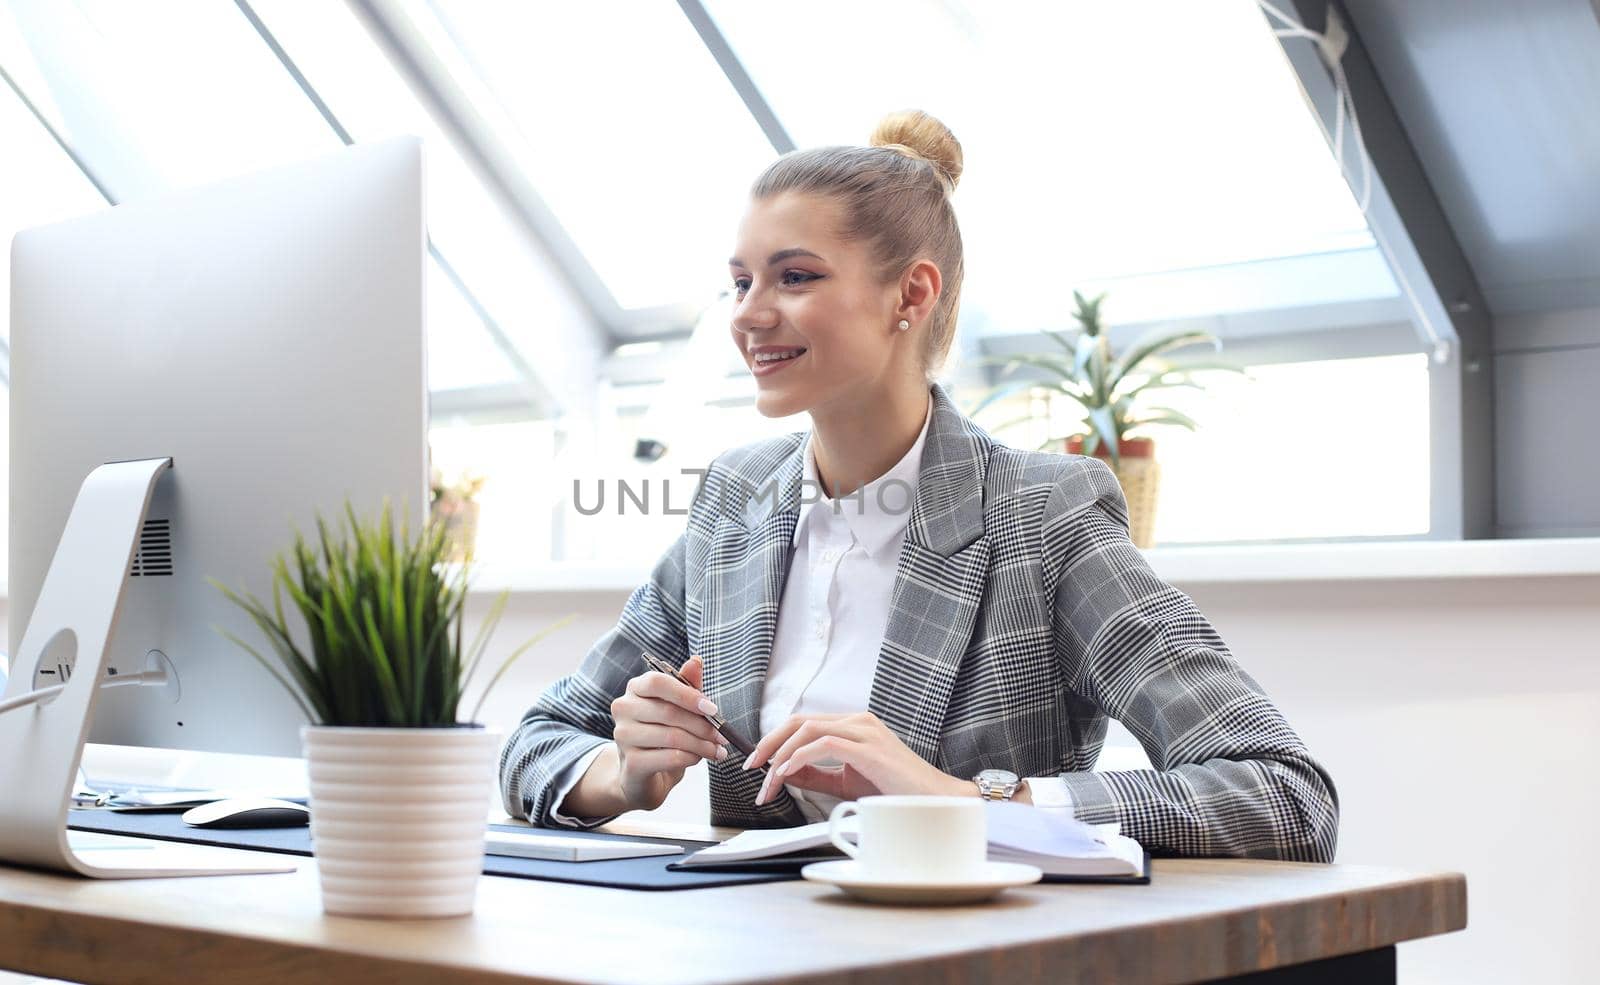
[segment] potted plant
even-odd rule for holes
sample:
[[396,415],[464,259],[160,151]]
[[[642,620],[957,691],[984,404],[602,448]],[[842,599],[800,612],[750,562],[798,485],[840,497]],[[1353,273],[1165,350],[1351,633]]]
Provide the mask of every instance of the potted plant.
[[430,516],[444,527],[449,550],[448,561],[465,562],[473,558],[480,506],[475,497],[483,486],[485,478],[472,472],[464,472],[452,481],[447,481],[441,471],[436,467],[431,470],[430,489]]
[[[1076,403],[1082,414],[1075,433],[1049,437],[1040,449],[1053,447],[1070,454],[1093,455],[1108,459],[1128,502],[1131,537],[1139,547],[1151,547],[1160,476],[1152,437],[1136,433],[1152,427],[1176,426],[1194,430],[1197,422],[1175,408],[1147,404],[1156,391],[1178,387],[1204,389],[1192,376],[1199,370],[1242,371],[1226,364],[1188,362],[1176,368],[1160,356],[1178,348],[1207,343],[1220,349],[1220,339],[1200,330],[1156,328],[1132,342],[1121,354],[1113,353],[1100,311],[1105,293],[1090,300],[1074,290],[1076,327],[1066,331],[1047,330],[1043,333],[1059,351],[999,357],[985,361],[1004,364],[999,381],[972,411],[973,415],[1003,398],[1031,391],[1063,396]],[[1034,370],[1027,378],[1006,379],[1025,367]],[[1024,417],[1001,424],[997,430],[1033,418]]]
[[[459,705],[484,656],[487,641],[504,610],[508,592],[497,597],[468,647],[462,644],[462,614],[467,592],[468,568],[449,564],[446,526],[430,521],[414,534],[404,519],[397,528],[387,502],[377,522],[361,522],[347,503],[345,527],[335,530],[319,516],[315,544],[298,534],[290,551],[273,559],[272,605],[212,581],[228,598],[243,608],[265,637],[275,660],[230,632],[223,634],[256,658],[294,696],[310,722],[301,732],[310,781],[312,838],[320,873],[324,910],[334,914],[397,917],[451,916],[471,913],[482,864],[487,815],[493,789],[498,735],[475,721],[483,699],[462,722]],[[524,643],[502,662],[484,689],[485,696],[520,656],[557,626],[551,626]],[[285,607],[285,595],[304,625],[292,626]]]

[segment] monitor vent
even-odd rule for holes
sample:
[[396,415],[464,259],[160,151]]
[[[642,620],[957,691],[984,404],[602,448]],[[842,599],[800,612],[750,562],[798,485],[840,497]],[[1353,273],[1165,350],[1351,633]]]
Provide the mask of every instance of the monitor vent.
[[165,519],[145,521],[141,532],[139,544],[134,555],[130,572],[131,577],[171,576],[173,572],[172,563],[170,520]]

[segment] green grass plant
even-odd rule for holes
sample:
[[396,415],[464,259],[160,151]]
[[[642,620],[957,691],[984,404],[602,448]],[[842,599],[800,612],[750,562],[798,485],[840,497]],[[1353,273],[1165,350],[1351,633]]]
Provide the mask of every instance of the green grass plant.
[[[413,532],[407,517],[397,523],[388,501],[376,521],[361,521],[347,501],[343,523],[335,529],[319,514],[314,542],[297,531],[292,549],[272,560],[271,608],[253,594],[236,592],[212,578],[212,584],[246,612],[264,636],[272,657],[229,631],[218,630],[260,662],[292,696],[311,723],[324,726],[433,727],[460,725],[459,706],[483,659],[490,636],[503,615],[510,592],[502,592],[492,604],[469,645],[463,647],[463,612],[468,592],[469,566],[448,563],[450,548],[443,523],[425,522]],[[518,658],[556,628],[570,621],[569,617],[540,631],[505,658],[491,677],[467,721],[475,721],[485,698]],[[309,648],[298,642],[284,598],[303,621]]]

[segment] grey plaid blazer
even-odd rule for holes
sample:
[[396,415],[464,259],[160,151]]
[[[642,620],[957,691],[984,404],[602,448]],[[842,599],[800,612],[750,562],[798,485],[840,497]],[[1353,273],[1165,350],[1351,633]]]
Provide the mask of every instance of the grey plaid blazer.
[[[1063,775],[1081,820],[1120,823],[1125,834],[1160,852],[1330,861],[1334,855],[1338,812],[1334,785],[1272,702],[1242,669],[1189,597],[1158,579],[1128,537],[1124,498],[1111,470],[1091,458],[1022,451],[999,444],[964,416],[936,385],[931,420],[868,708],[926,761],[962,778],[994,766],[1026,776]],[[804,435],[799,433],[727,451],[712,463],[691,506],[686,529],[577,669],[548,688],[508,739],[499,765],[504,803],[511,814],[553,826],[552,779],[613,733],[610,703],[642,669],[641,648],[679,665],[697,652],[704,661],[704,689],[736,730],[755,738],[765,676],[799,512]],[[752,806],[763,774],[741,771],[738,753],[709,765],[712,822],[748,828],[804,824],[799,808],[786,793],[763,807]],[[1149,754],[1152,770],[1092,773],[1111,716],[1125,724]]]

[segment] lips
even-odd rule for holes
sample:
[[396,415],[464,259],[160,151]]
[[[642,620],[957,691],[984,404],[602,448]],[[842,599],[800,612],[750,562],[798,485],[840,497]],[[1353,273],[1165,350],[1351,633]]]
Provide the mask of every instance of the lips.
[[804,347],[782,348],[772,347],[751,354],[752,371],[755,376],[766,376],[782,370],[804,356],[807,351]]

